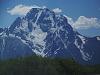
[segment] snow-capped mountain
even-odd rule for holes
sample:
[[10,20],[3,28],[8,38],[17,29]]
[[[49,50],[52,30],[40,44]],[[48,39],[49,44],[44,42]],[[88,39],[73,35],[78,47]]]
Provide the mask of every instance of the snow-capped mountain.
[[24,56],[30,55],[34,54],[43,56],[44,57],[48,57],[53,58],[57,57],[64,58],[73,58],[80,63],[93,64],[95,64],[100,63],[100,61],[98,57],[100,57],[99,53],[100,47],[100,38],[99,36],[97,37],[90,38],[83,36],[76,31],[75,32],[69,23],[68,25],[67,18],[62,15],[54,13],[54,12],[46,8],[32,8],[27,14],[27,15],[22,18],[20,17],[17,18],[9,28],[5,28],[5,29],[0,28],[0,56],[2,59],[6,58],[10,58]]

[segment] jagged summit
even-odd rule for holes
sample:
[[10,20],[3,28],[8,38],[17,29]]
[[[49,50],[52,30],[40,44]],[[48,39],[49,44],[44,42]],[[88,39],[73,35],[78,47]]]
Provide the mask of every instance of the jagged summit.
[[[100,48],[99,45],[100,45],[100,41],[98,40],[94,40],[94,38],[90,38],[80,35],[78,32],[74,31],[70,24],[68,24],[67,19],[65,16],[58,14],[55,13],[47,8],[33,8],[22,18],[18,17],[13,23],[6,31],[6,32],[1,29],[0,30],[0,31],[4,33],[0,33],[0,52],[1,52],[0,56],[2,59],[5,58],[13,58],[13,56],[16,57],[25,56],[33,54],[40,55],[44,57],[48,57],[53,58],[57,57],[62,58],[73,58],[80,63],[85,63],[90,64],[88,63],[93,64],[100,63],[100,60],[98,60],[99,53],[98,53]],[[95,41],[95,45],[93,45],[94,43]]]

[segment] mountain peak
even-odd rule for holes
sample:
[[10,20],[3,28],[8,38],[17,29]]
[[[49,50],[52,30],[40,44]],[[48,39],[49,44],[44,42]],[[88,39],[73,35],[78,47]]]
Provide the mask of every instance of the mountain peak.
[[[44,57],[48,57],[53,58],[57,57],[64,58],[73,58],[77,61],[81,63],[100,63],[100,62],[97,57],[100,56],[98,53],[99,53],[100,46],[100,41],[97,40],[99,39],[98,37],[96,41],[94,38],[89,38],[84,36],[73,30],[73,29],[70,24],[68,24],[67,18],[64,16],[60,14],[55,13],[54,11],[50,10],[47,8],[35,8],[37,7],[33,8],[27,13],[25,17],[22,18],[18,17],[9,28],[7,28],[5,32],[1,35],[0,36],[0,50],[2,54],[1,55],[1,56],[5,55],[3,53],[11,52],[12,51],[11,55],[13,59],[13,56],[17,57],[17,56],[22,54],[23,55],[27,55],[27,51],[28,52],[31,54],[30,52],[32,52],[34,54],[40,55]],[[2,37],[4,33],[5,36],[6,34],[6,37]],[[16,55],[16,52],[17,49],[19,49],[17,53]],[[18,44],[22,46],[23,47],[18,46]],[[2,29],[0,29],[1,33],[2,31]],[[5,57],[10,57],[6,55]],[[19,51],[20,49],[21,51],[21,52]],[[12,39],[13,41],[10,40]],[[12,47],[7,47],[10,46]],[[28,51],[29,50],[30,50],[32,51]],[[15,40],[15,44],[14,42]],[[25,53],[24,51],[25,49]]]

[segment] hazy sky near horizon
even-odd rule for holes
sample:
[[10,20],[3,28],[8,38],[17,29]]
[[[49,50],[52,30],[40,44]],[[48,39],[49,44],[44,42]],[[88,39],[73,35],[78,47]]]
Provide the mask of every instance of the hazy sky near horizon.
[[52,10],[55,9],[55,11],[60,12],[60,13],[65,15],[67,16],[70,23],[71,24],[75,26],[72,26],[76,28],[76,30],[77,30],[84,35],[89,36],[95,36],[100,35],[100,0],[0,0],[0,27],[9,27],[18,16],[23,16],[25,13],[19,10],[24,9],[25,11],[25,12],[33,6],[35,5],[36,7],[36,5],[41,7],[45,6],[50,9]]

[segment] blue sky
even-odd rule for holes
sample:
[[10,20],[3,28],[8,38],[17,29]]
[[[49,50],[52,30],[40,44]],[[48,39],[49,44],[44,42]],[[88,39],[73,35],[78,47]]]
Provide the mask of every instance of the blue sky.
[[15,19],[19,16],[22,16],[17,14],[16,15],[12,15],[6,11],[13,9],[16,6],[20,5],[29,6],[37,5],[38,6],[45,6],[51,9],[58,8],[62,10],[61,14],[64,14],[69,17],[69,21],[71,21],[71,23],[75,26],[77,31],[78,31],[84,35],[89,36],[93,36],[100,35],[100,0],[0,0],[0,27],[9,27]]

